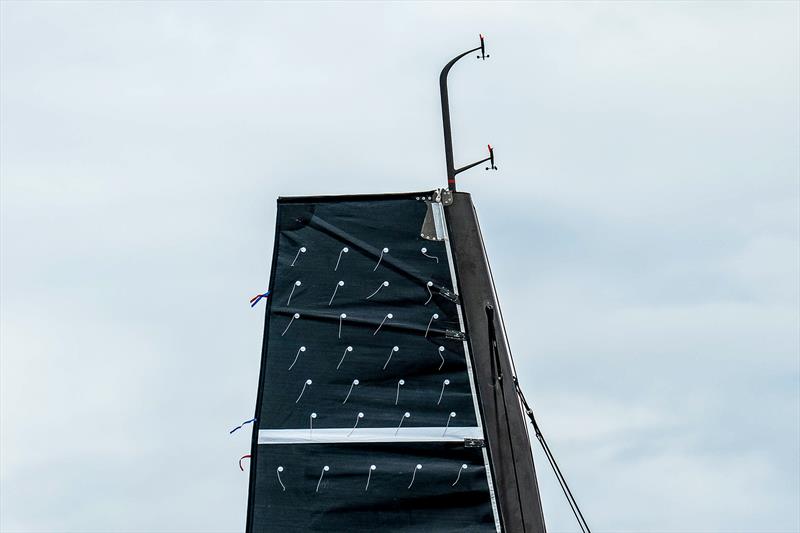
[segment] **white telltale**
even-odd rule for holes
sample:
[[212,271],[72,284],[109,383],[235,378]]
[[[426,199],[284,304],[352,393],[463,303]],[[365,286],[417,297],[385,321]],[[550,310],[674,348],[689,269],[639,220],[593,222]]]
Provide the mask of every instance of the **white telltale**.
[[387,320],[389,320],[393,319],[393,315],[392,313],[388,313],[381,322],[373,334],[373,336],[376,335],[381,328]]
[[353,351],[353,347],[351,346],[347,346],[344,351],[343,355],[339,363],[336,368],[339,369],[343,362],[347,354]]
[[292,262],[290,266],[292,267],[296,265],[295,264],[301,253],[304,254],[307,250],[305,246],[302,246],[298,251]]
[[302,316],[298,313],[294,313],[292,317],[287,325],[285,329],[280,336],[284,336],[292,324],[294,320],[298,319]]
[[298,403],[302,397],[305,391],[308,386],[312,385],[312,381],[311,379],[307,379],[304,384],[300,393],[295,403]]
[[307,351],[305,346],[300,346],[293,361],[287,370],[291,371],[293,367],[298,360],[300,353]]
[[277,474],[277,478],[281,486],[283,491],[287,490],[281,479],[280,473],[284,471],[284,467],[282,466],[278,466],[276,470]]
[[333,293],[329,301],[328,307],[332,304],[333,299],[334,299],[339,288],[344,286],[344,281],[339,281],[336,285],[334,289]]
[[350,252],[349,251],[348,247],[344,247],[340,252],[335,266],[334,271],[337,271],[342,257],[342,254],[346,253]]
[[438,320],[439,316],[438,313],[433,313],[427,325],[424,337],[427,337],[428,334],[433,321]]
[[440,405],[442,400],[444,391],[446,387],[450,384],[450,380],[448,379],[444,379],[446,380],[443,380],[442,386],[439,398],[438,397],[437,405]]
[[410,418],[411,414],[409,412],[405,412],[402,417],[401,416],[400,422],[397,427],[394,435],[396,436],[398,433],[405,419]]
[[405,384],[405,380],[403,379],[398,380],[396,396],[395,405],[397,405],[398,404],[399,398],[400,387],[404,385]]
[[324,474],[330,470],[330,467],[327,465],[325,465],[322,470],[315,492],[319,492],[319,490]]
[[433,282],[429,280],[426,284],[426,288],[429,294],[429,298],[425,301],[423,305],[427,305],[431,300],[433,296],[431,289],[432,285],[433,287]]
[[366,484],[364,491],[366,492],[368,489],[372,472],[376,470],[376,465],[372,464],[374,465],[371,465],[368,471],[368,476]]
[[293,295],[296,288],[301,286],[302,282],[299,280],[294,283],[294,284],[287,300],[287,306],[290,305],[291,299]]
[[417,471],[421,470],[422,469],[422,465],[421,464],[417,464],[413,471],[412,476],[411,482],[407,488],[410,489],[412,486],[414,482]]
[[376,271],[381,262],[384,255],[389,253],[389,248],[384,247],[381,251],[379,258],[379,259],[373,270],[374,271]]
[[375,291],[368,296],[367,295],[366,299],[370,299],[378,293],[383,287],[387,287],[390,285],[389,281],[383,281]]
[[383,367],[384,371],[387,367],[394,353],[398,352],[399,351],[399,347],[398,346],[394,346],[389,352],[389,356],[386,362]]
[[468,468],[468,464],[462,464],[459,470],[458,471],[456,479],[450,486],[454,486],[459,482],[460,478],[462,472]]

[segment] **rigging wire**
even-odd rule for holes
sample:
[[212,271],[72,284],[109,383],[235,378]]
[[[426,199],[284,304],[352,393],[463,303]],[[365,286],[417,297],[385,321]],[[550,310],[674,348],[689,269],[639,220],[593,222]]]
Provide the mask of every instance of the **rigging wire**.
[[533,427],[536,437],[540,444],[547,458],[572,511],[580,528],[583,533],[592,533],[576,501],[558,464],[537,423],[532,409],[528,403],[520,387],[516,376],[512,376],[516,392]]
[[[500,322],[510,360],[512,373],[511,377],[519,400],[534,429],[535,435],[541,446],[563,493],[578,524],[582,533],[592,533],[566,480],[536,420],[532,409],[528,403],[522,391],[517,378],[515,362],[509,346],[505,330]],[[499,353],[494,325],[493,306],[487,305],[487,317],[489,324],[489,334],[490,348],[493,353],[492,367],[498,366],[495,372],[498,382],[502,383],[502,372],[499,362]]]

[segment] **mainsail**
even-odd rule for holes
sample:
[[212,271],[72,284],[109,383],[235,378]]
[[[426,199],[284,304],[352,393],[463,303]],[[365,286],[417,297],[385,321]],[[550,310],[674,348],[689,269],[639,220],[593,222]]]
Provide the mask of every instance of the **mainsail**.
[[252,446],[247,531],[499,531],[539,533],[545,530],[530,444],[514,380],[497,378],[514,374],[486,254],[470,194],[445,190],[400,194],[279,198]]

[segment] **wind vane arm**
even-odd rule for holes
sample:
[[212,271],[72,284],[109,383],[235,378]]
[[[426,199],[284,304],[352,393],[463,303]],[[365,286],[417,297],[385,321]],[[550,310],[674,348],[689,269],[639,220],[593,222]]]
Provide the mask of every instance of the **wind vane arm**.
[[489,153],[489,156],[483,159],[455,170],[455,174],[458,174],[464,171],[474,167],[485,162],[490,162],[490,166],[486,167],[485,170],[499,170],[495,164],[494,158],[493,149],[491,145],[487,145]]
[[447,77],[452,66],[462,58],[474,52],[480,51],[480,55],[476,56],[479,59],[484,60],[490,56],[486,54],[484,37],[481,33],[480,38],[480,46],[469,50],[457,56],[447,63],[441,72],[439,80],[445,145],[445,149],[448,183],[448,189],[452,191],[456,191],[456,183],[455,176],[459,173],[485,162],[490,161],[490,166],[485,170],[498,170],[494,163],[493,149],[489,146],[489,157],[468,165],[456,169],[454,163],[448,93],[447,86]]

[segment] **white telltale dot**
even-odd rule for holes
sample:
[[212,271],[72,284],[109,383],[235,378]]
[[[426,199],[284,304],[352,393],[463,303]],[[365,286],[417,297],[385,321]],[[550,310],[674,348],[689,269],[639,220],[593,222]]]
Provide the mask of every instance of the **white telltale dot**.
[[401,384],[401,386],[405,384],[405,381],[402,379],[398,382],[400,386]]
[[382,251],[384,254],[389,253],[389,248],[385,247],[382,250]]
[[341,319],[343,319],[347,317],[346,313],[341,313],[340,316]]
[[284,470],[285,469],[281,466],[280,465],[277,469],[278,472],[283,472]]
[[405,412],[404,414],[404,418],[410,418],[411,414],[409,412]]
[[295,313],[293,316],[294,319],[298,319],[300,318],[300,314],[299,313]]
[[[393,319],[393,315],[394,314],[390,313],[385,316],[389,319]],[[386,282],[387,284],[389,283],[387,282]]]
[[304,253],[308,250],[304,246],[300,248],[300,252],[303,253]]
[[[306,381],[306,385],[310,385],[312,384],[312,380],[311,379],[307,379]],[[454,414],[453,415],[454,417]]]
[[352,384],[355,385],[359,385],[359,383],[360,383],[358,379],[354,379],[356,380],[353,380]]
[[423,247],[422,249],[421,247],[421,252],[423,253],[427,253],[427,248]]
[[344,247],[342,250],[342,252],[347,253],[349,252],[349,248],[348,247]]
[[390,285],[389,281],[384,281],[383,284],[384,287],[388,287]]
[[370,468],[372,471],[376,470],[376,465],[371,465]]
[[299,286],[298,287],[302,285],[302,282],[299,280],[295,282],[295,286]]
[[432,287],[433,286],[433,282],[432,281],[428,281],[426,285],[429,287]]

